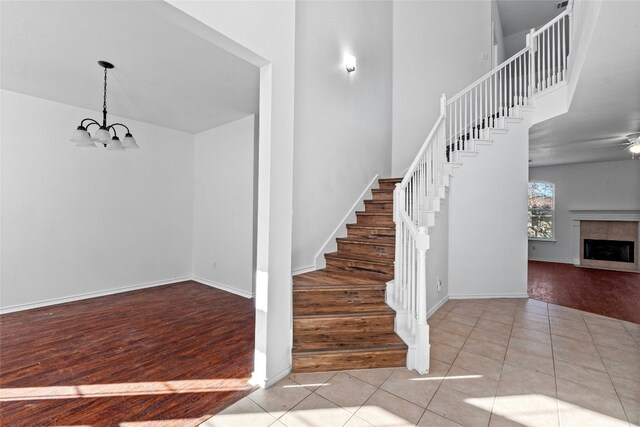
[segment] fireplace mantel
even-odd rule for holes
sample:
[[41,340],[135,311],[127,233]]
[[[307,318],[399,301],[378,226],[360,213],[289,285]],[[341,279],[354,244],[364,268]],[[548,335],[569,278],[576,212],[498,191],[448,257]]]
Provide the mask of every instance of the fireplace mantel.
[[569,210],[573,221],[589,220],[590,221],[640,221],[640,210]]

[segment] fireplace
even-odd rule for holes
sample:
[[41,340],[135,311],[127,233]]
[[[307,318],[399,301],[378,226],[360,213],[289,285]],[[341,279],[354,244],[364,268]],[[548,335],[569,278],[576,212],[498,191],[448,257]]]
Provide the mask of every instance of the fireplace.
[[640,211],[571,211],[575,230],[574,239],[575,250],[574,265],[584,267],[640,272],[639,247],[640,237],[639,233]]
[[595,239],[584,239],[584,258],[590,260],[610,261],[619,262],[634,263],[634,241],[605,240]]

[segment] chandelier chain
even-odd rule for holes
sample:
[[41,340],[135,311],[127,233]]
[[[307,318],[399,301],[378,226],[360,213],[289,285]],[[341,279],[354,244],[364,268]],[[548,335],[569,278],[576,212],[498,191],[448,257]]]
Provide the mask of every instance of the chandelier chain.
[[107,68],[105,68],[104,71],[104,83],[103,102],[103,110],[105,110],[105,112],[107,108],[106,104],[107,90]]

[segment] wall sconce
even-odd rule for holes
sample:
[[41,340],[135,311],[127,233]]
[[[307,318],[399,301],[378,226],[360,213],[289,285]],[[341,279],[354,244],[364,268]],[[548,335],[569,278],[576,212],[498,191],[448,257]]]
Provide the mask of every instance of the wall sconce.
[[344,56],[344,64],[346,69],[348,73],[354,72],[356,68],[356,60],[355,56],[348,54]]

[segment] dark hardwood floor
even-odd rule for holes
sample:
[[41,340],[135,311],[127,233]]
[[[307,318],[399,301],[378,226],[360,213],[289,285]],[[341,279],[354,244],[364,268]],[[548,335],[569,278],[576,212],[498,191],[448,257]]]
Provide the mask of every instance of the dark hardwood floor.
[[581,268],[568,264],[534,261],[528,261],[528,290],[530,298],[636,323],[640,323],[640,312],[639,308],[640,294],[640,274],[636,273],[601,270],[588,268]]
[[247,384],[253,367],[254,329],[254,306],[253,301],[194,282],[184,282],[9,314],[0,316],[0,426],[90,425],[95,426],[142,425],[159,426],[194,426],[248,394],[253,388]]

